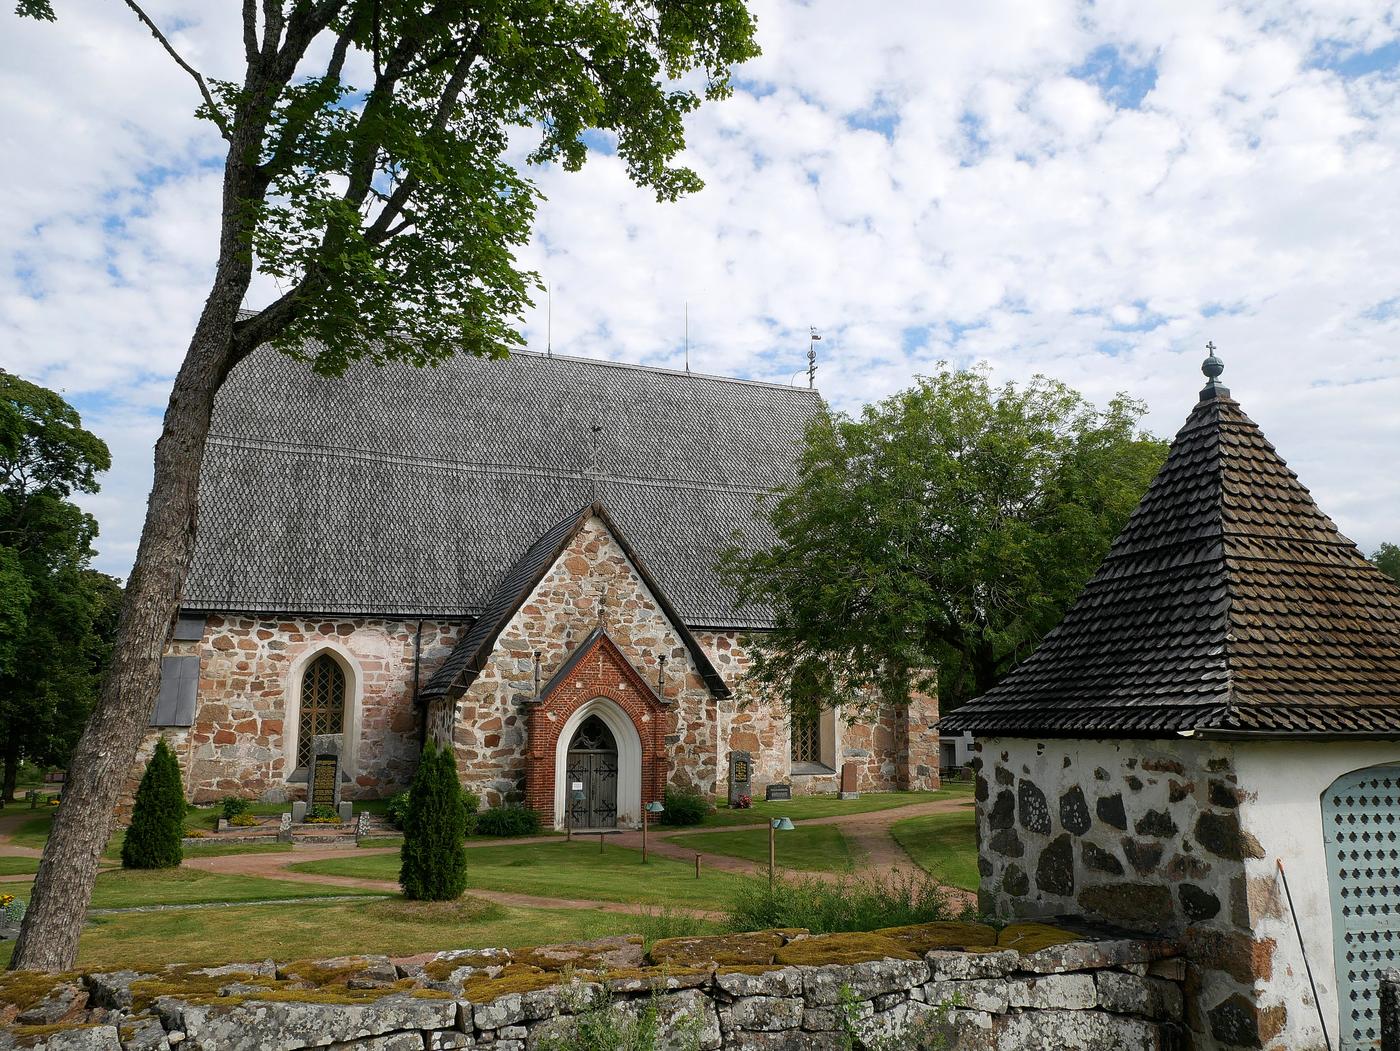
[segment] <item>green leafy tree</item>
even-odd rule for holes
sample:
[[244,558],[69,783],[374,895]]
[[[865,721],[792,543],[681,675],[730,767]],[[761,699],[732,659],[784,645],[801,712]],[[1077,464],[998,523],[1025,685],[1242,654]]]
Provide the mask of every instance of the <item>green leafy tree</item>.
[[1371,556],[1371,561],[1380,569],[1398,583],[1400,583],[1400,546],[1390,543],[1382,543],[1375,553]]
[[136,793],[131,822],[126,832],[122,850],[122,866],[129,869],[157,869],[178,867],[182,860],[183,817],[186,809],[181,771],[175,756],[162,737],[157,744]]
[[110,465],[108,450],[101,440],[83,428],[78,413],[54,392],[0,370],[0,753],[3,757],[2,799],[12,800],[19,763],[26,759],[41,765],[66,763],[95,697],[113,636],[120,584],[88,568],[97,522],[68,499],[75,493],[97,492],[97,474]]
[[440,748],[429,741],[424,749],[410,792],[409,808],[403,825],[404,839],[401,849],[400,883],[405,897],[414,900],[443,901],[457,899],[466,888],[467,872],[466,836],[467,810],[451,746]]
[[[634,181],[667,201],[701,186],[697,174],[680,164],[685,117],[704,101],[728,95],[730,67],[758,53],[745,0],[484,0],[474,3],[385,0],[244,0],[241,69],[209,77],[189,63],[136,0],[125,1],[159,46],[191,78],[202,102],[197,111],[227,142],[213,280],[171,394],[155,453],[153,485],[134,568],[129,576],[109,676],[72,761],[64,804],[54,824],[11,966],[47,970],[70,969],[121,778],[110,773],[136,752],[159,676],[159,659],[187,573],[196,529],[196,494],[213,401],[224,378],[255,346],[270,343],[331,375],[360,358],[429,363],[454,353],[499,355],[518,339],[514,326],[539,278],[518,266],[515,252],[527,241],[538,196],[528,166],[554,164],[576,171],[586,159],[589,130],[602,131]],[[255,315],[239,313],[255,272],[274,277],[283,294]],[[54,20],[52,0],[18,0],[19,15]],[[510,149],[534,136],[525,170],[512,163]]]
[[906,704],[911,691],[937,688],[947,710],[991,687],[1055,625],[1099,562],[1165,458],[1166,446],[1138,430],[1143,405],[1120,397],[1101,413],[1063,384],[1039,376],[1023,386],[993,386],[984,371],[941,368],[912,388],[866,408],[857,419],[833,412],[817,416],[808,431],[796,481],[763,506],[778,535],[774,546],[747,557],[731,551],[724,566],[743,598],[775,609],[776,629],[758,638],[750,676],[761,692],[807,715],[837,703],[860,708],[877,698]]

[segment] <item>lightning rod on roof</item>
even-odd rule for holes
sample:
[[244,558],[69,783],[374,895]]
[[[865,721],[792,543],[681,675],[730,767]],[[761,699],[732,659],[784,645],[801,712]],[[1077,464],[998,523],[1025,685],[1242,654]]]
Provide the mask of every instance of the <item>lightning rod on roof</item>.
[[688,301],[686,301],[684,308],[684,352],[685,372],[690,373],[688,343]]
[[816,363],[816,349],[815,344],[820,341],[822,337],[813,325],[809,328],[810,340],[807,355],[808,365],[807,369],[809,389],[813,389],[815,376],[818,367]]
[[546,285],[547,307],[547,357],[552,357],[552,287],[547,283]]

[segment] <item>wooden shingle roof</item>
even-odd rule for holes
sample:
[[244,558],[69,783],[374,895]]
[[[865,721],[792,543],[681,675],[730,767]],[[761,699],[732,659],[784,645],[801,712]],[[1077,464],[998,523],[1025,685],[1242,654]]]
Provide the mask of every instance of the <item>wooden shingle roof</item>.
[[997,687],[941,720],[940,730],[985,735],[1160,735],[1194,731],[1400,735],[1400,586],[1368,562],[1323,511],[1227,389],[1211,384],[1174,440],[1167,460],[1100,567],[1059,626]]
[[482,615],[506,576],[538,539],[581,508],[596,502],[606,507],[687,624],[695,627],[760,628],[772,625],[768,610],[736,607],[735,596],[713,569],[739,530],[739,547],[773,544],[770,527],[755,518],[756,501],[794,475],[805,427],[821,405],[815,392],[798,388],[558,356],[518,353],[501,360],[455,357],[433,368],[359,363],[338,379],[319,376],[304,363],[263,347],[236,367],[218,394],[201,478],[199,531],[182,605],[192,611],[472,618]]

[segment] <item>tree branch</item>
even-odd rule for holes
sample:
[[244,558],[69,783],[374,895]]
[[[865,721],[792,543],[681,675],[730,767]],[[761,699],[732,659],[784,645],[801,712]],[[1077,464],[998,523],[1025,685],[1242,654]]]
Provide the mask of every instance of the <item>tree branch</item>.
[[232,142],[231,132],[220,115],[203,76],[187,62],[183,58],[174,48],[159,28],[134,0],[123,0],[126,4],[147,27],[173,60],[194,79],[209,110],[211,118],[219,129],[222,137],[227,141]]
[[258,55],[257,30],[257,9],[256,0],[243,0],[243,38],[245,53],[245,59],[250,66],[255,62]]

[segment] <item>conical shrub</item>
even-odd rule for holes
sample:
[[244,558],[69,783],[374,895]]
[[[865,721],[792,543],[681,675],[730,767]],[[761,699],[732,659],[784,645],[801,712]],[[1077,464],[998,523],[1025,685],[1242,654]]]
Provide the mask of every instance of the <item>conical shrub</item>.
[[406,899],[442,901],[458,898],[466,888],[466,810],[453,751],[450,746],[441,748],[429,741],[424,749],[411,789],[401,854],[400,884]]
[[158,742],[138,788],[131,821],[122,847],[122,866],[131,869],[159,869],[179,866],[182,860],[183,820],[186,808],[181,773],[176,757],[162,737]]

